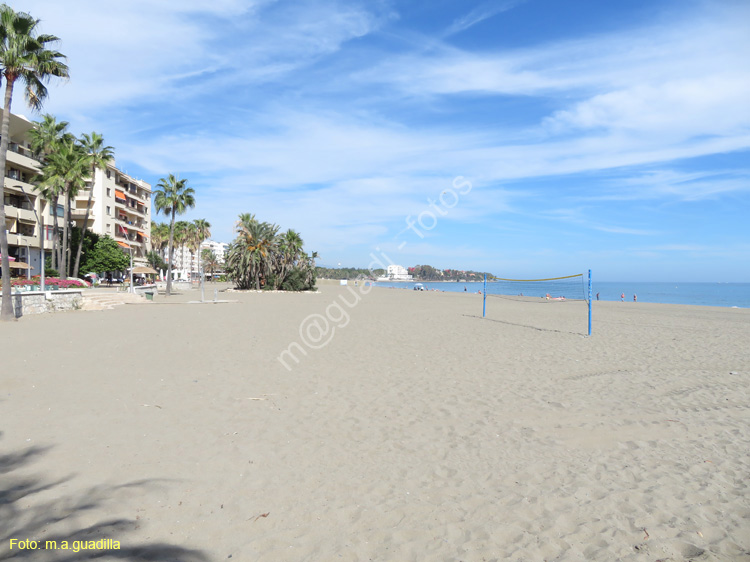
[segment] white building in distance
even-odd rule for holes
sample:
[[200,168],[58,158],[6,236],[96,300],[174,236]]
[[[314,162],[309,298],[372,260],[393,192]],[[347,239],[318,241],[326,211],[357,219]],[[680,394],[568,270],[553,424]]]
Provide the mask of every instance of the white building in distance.
[[413,281],[413,276],[409,274],[407,269],[402,266],[398,265],[387,265],[386,275],[381,277],[377,278],[377,281],[388,282],[397,282],[401,281],[406,282]]

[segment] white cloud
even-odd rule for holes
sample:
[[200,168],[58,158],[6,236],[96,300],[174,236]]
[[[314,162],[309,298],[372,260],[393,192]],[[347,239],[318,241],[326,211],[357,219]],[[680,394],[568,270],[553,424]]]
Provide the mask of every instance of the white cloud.
[[445,36],[449,36],[466,30],[498,14],[510,10],[527,0],[507,0],[503,1],[493,0],[494,1],[485,2],[476,7],[462,17],[456,19],[445,32]]
[[[61,86],[52,86],[54,91],[47,104],[49,111],[74,114],[82,119],[98,110],[172,99],[197,101],[219,90],[238,93],[243,104],[240,85],[274,80],[337,50],[348,40],[368,34],[389,18],[391,13],[375,13],[353,4],[310,1],[298,3],[292,7],[267,1],[245,2],[238,0],[149,3],[144,1],[125,2],[102,6],[100,2],[81,1],[73,11],[66,3],[37,0],[27,8],[36,17],[42,16],[41,30],[62,38],[58,49],[67,56],[72,80]],[[186,78],[197,78],[204,75],[211,79],[184,84]]]

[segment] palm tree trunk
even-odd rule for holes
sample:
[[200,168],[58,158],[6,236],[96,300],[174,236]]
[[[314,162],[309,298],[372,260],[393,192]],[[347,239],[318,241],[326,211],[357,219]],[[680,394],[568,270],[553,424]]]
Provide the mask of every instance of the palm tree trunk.
[[172,210],[168,247],[169,258],[168,265],[167,274],[166,295],[169,296],[171,295],[171,276],[173,260],[173,243],[174,229],[175,219],[176,213],[174,207]]
[[54,247],[53,251],[54,263],[52,264],[53,268],[57,270],[59,276],[60,267],[62,259],[60,239],[60,231],[57,211],[58,207],[59,196],[55,196],[55,200],[50,203],[54,208],[53,214],[54,226]]
[[6,217],[4,203],[4,183],[10,134],[9,127],[13,88],[15,77],[6,77],[6,87],[4,97],[4,108],[0,133],[1,137],[0,142],[0,253],[2,257],[0,266],[2,283],[2,296],[0,308],[0,320],[7,321],[15,319],[11,297],[11,286],[8,247],[8,240],[6,232]]
[[60,277],[64,279],[67,278],[68,268],[68,247],[69,225],[69,208],[67,198],[68,186],[66,182],[65,190],[66,196],[66,203],[64,206],[64,216],[62,254],[62,259],[60,272]]
[[80,261],[86,230],[87,232],[87,226],[90,208],[93,198],[93,193],[95,178],[96,167],[92,165],[92,178],[87,205],[85,213],[82,231],[76,257],[73,273],[73,277],[78,277]]
[[66,208],[68,216],[68,226],[69,228],[68,235],[66,261],[66,279],[71,273],[71,267],[72,259],[71,261],[72,247],[73,224],[72,221],[72,199],[69,192],[66,196]]

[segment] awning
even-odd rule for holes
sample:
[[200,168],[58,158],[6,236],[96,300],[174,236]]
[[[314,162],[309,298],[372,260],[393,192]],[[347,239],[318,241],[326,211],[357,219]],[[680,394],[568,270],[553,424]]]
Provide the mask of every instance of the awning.
[[130,245],[126,243],[121,241],[117,241],[118,245],[119,245],[124,248],[130,248]]
[[137,274],[157,274],[158,272],[154,269],[150,267],[146,266],[139,266],[133,268],[132,273]]
[[124,192],[116,189],[115,192],[115,197],[118,198],[125,200],[127,200],[126,196]]
[[9,264],[10,268],[23,269],[31,269],[31,267],[28,263],[18,261],[14,261]]

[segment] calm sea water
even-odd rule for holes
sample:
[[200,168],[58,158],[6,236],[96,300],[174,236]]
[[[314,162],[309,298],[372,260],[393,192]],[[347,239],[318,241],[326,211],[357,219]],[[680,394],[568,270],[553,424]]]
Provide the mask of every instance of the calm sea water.
[[[612,282],[593,282],[593,297],[598,293],[601,301],[619,301],[621,293],[625,293],[625,300],[632,302],[634,294],[638,296],[638,302],[728,307],[750,308],[750,283],[690,283]],[[464,292],[464,286],[469,293],[482,290],[482,283],[471,283],[445,282],[431,283],[427,282],[422,284],[429,290],[433,289],[454,292]],[[377,282],[376,286],[412,290],[415,283],[385,283]]]

